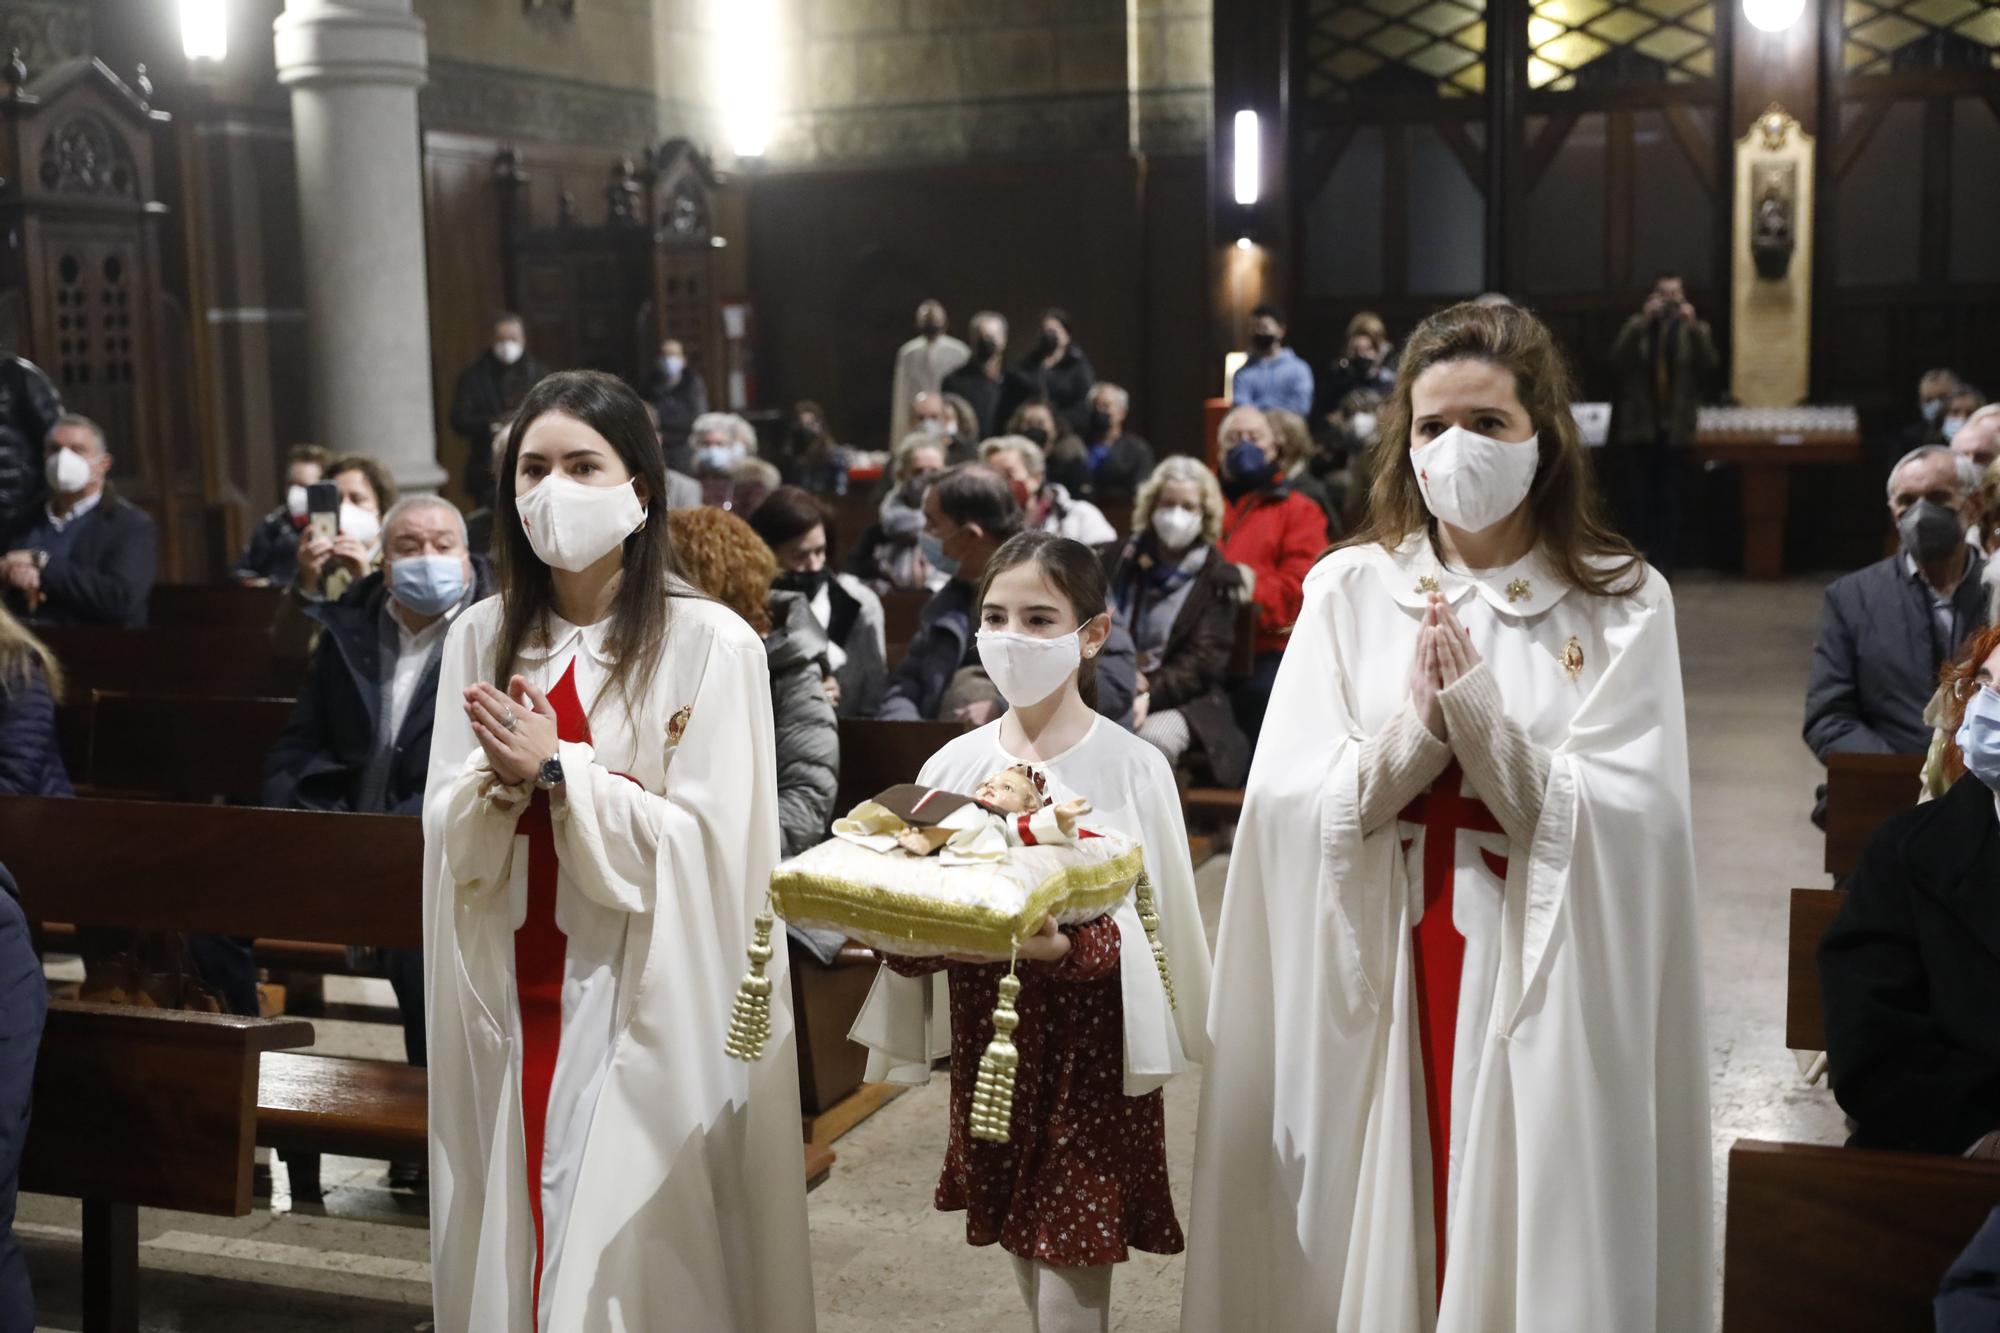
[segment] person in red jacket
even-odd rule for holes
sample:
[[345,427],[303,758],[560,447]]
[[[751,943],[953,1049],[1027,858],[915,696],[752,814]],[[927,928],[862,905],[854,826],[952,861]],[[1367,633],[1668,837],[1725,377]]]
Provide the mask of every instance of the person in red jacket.
[[1303,579],[1328,545],[1329,534],[1325,510],[1287,485],[1278,460],[1277,435],[1263,412],[1251,407],[1236,407],[1224,417],[1219,430],[1222,487],[1227,500],[1220,551],[1240,571],[1249,597],[1259,609],[1253,671],[1233,692],[1232,701],[1240,727],[1255,745],[1287,639],[1301,608]]

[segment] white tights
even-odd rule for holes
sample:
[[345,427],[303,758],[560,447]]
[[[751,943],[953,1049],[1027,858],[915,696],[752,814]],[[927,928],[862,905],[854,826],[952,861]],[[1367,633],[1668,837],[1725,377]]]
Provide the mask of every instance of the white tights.
[[1061,1267],[1010,1255],[1021,1291],[1030,1315],[1030,1333],[1108,1333],[1113,1266]]

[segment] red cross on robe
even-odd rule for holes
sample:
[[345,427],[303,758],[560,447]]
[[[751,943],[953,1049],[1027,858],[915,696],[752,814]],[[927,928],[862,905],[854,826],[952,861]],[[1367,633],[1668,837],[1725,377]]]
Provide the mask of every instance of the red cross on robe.
[[[1398,818],[1423,828],[1424,911],[1413,933],[1419,1040],[1426,1092],[1426,1107],[1432,1174],[1437,1283],[1440,1297],[1445,1274],[1452,1079],[1458,1006],[1466,941],[1453,922],[1453,906],[1459,832],[1505,833],[1483,802],[1462,795],[1462,770],[1454,759],[1426,792],[1407,805]],[[1507,859],[1481,850],[1489,867],[1504,881]]]
[[[559,864],[554,843],[549,792],[537,788],[515,831],[529,838],[527,912],[515,935],[515,972],[522,1035],[521,1092],[525,1160],[536,1242],[533,1288],[534,1308],[538,1311],[544,1249],[541,1176],[550,1090],[556,1065],[562,1026],[562,999],[567,943],[555,917]],[[589,743],[592,735],[574,683],[574,658],[547,697],[556,714],[558,737],[562,742]]]

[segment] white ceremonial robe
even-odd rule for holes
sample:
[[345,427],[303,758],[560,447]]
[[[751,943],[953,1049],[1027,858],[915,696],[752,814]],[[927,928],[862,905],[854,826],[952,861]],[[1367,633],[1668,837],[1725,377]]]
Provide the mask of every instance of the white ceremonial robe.
[[[550,643],[524,651],[515,670],[548,691],[571,669],[593,743],[560,745],[566,783],[549,805],[558,872],[554,918],[564,937],[560,1028],[542,1162],[527,1170],[521,1093],[524,1038],[515,982],[515,932],[526,918],[529,838],[515,833],[523,802],[497,787],[462,710],[462,687],[491,675],[502,604],[492,597],[462,614],[444,646],[426,807],[425,953],[430,1045],[431,1204],[434,1302],[437,1333],[808,1333],[813,1326],[796,1068],[784,948],[770,961],[772,1038],[754,1066],[727,1058],[723,1045],[755,913],[761,909],[778,848],[773,727],[764,648],[752,630],[722,605],[676,595],[659,668],[634,710],[619,696],[603,697],[608,623],[582,628],[555,621]],[[539,1185],[545,1237],[538,1314],[531,1308],[536,1266],[530,1179]]]
[[[1638,1333],[1712,1328],[1711,1163],[1684,712],[1671,593],[1656,572],[1631,596],[1598,597],[1565,587],[1538,557],[1476,578],[1441,568],[1424,538],[1398,549],[1345,548],[1311,573],[1250,776],[1222,911],[1181,1326],[1186,1333]],[[1360,753],[1407,703],[1409,671],[1431,579],[1450,601],[1496,681],[1505,713],[1548,764],[1533,836],[1506,844],[1504,885],[1480,865],[1492,835],[1457,834],[1457,921],[1468,938],[1452,1090],[1451,1187],[1443,1294],[1436,1287],[1431,1171],[1411,941],[1424,893],[1400,844],[1414,829],[1396,818],[1363,834]],[[1583,659],[1574,678],[1562,662],[1572,635]]]
[[[1208,1001],[1210,958],[1199,912],[1185,826],[1172,771],[1157,749],[1111,722],[1098,717],[1082,740],[1058,756],[1030,765],[1046,777],[1048,798],[1057,803],[1080,797],[1093,803],[1085,827],[1128,836],[1142,845],[1174,986],[1176,1007],[1170,1007],[1132,898],[1128,897],[1113,913],[1120,932],[1120,971],[1124,1016],[1124,1093],[1143,1096],[1206,1055],[1203,1020]],[[932,1060],[950,1055],[951,1040],[944,971],[927,978],[905,978],[883,967],[849,1038],[870,1048],[866,1078],[920,1084],[928,1081]],[[915,780],[923,786],[969,792],[998,770],[1024,762],[1002,748],[999,720],[953,739],[928,760]]]

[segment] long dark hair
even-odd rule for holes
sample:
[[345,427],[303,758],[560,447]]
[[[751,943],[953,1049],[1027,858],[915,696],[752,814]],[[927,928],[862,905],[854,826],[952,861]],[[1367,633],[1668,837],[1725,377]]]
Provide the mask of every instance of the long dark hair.
[[[1019,565],[1033,563],[1053,588],[1068,600],[1077,616],[1079,628],[1107,612],[1109,587],[1106,572],[1096,552],[1082,543],[1044,531],[1032,530],[1018,533],[1003,543],[987,563],[974,604],[975,620],[980,614],[988,591],[996,576]],[[1082,662],[1078,678],[1079,692],[1086,704],[1097,707],[1096,660],[1088,658]]]
[[1597,486],[1572,415],[1571,371],[1547,328],[1531,313],[1518,307],[1461,303],[1434,314],[1416,328],[1403,351],[1393,394],[1384,406],[1378,442],[1370,452],[1379,460],[1363,527],[1343,545],[1377,544],[1394,551],[1410,534],[1422,531],[1436,548],[1436,522],[1425,505],[1410,456],[1413,386],[1423,373],[1434,366],[1462,360],[1480,360],[1510,372],[1519,399],[1539,436],[1539,464],[1529,497],[1538,539],[1559,574],[1573,586],[1600,597],[1634,592],[1645,576],[1642,558],[1605,520]]
[[552,572],[536,555],[519,520],[513,484],[523,437],[536,418],[551,412],[571,417],[602,435],[634,478],[643,479],[648,497],[648,520],[623,542],[622,577],[611,608],[612,627],[606,647],[615,658],[600,700],[622,690],[629,708],[647,689],[661,657],[669,620],[670,578],[679,572],[665,517],[666,469],[662,449],[640,397],[619,378],[595,371],[566,371],[548,375],[529,391],[513,418],[498,473],[493,506],[494,558],[503,605],[503,628],[496,647],[493,669],[495,685],[503,690],[523,647],[544,629],[553,604]]

